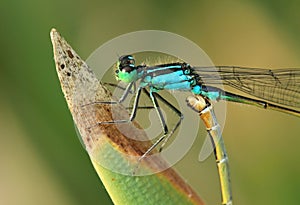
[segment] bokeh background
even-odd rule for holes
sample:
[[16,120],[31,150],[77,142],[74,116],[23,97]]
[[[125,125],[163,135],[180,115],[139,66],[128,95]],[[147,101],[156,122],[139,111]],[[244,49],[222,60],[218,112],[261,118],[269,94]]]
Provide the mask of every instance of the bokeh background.
[[[300,67],[300,4],[298,0],[280,1],[276,0],[208,1],[119,1],[96,1],[60,0],[44,1],[33,0],[25,1],[1,1],[0,13],[1,25],[0,41],[1,49],[0,72],[0,128],[1,132],[0,155],[0,205],[7,205],[48,205],[112,204],[103,187],[76,135],[71,117],[61,91],[55,68],[49,34],[51,27],[56,27],[84,60],[92,51],[105,42],[119,35],[137,30],[152,29],[170,31],[188,38],[204,49],[216,65],[234,65],[258,67]],[[253,204],[299,204],[300,167],[299,148],[300,119],[278,112],[261,110],[253,107],[229,104],[226,125],[223,133],[230,159],[232,183],[235,203],[240,205]],[[219,204],[220,198],[218,179],[213,156],[201,164],[197,160],[202,140],[197,140],[190,153],[175,166],[187,181],[192,185],[208,204]],[[205,134],[204,130],[199,133],[199,138]]]

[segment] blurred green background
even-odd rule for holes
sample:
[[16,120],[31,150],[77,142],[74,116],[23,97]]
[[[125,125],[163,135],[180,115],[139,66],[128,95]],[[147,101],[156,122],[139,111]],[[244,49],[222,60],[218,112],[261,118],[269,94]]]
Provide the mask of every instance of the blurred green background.
[[[170,31],[188,38],[204,49],[216,65],[234,65],[258,67],[300,67],[300,1],[249,0],[237,1],[129,1],[82,1],[60,0],[44,1],[33,0],[25,1],[1,1],[1,34],[0,117],[1,134],[0,153],[0,205],[28,204],[32,205],[49,204],[63,205],[102,204],[112,204],[104,189],[76,135],[71,117],[61,91],[55,68],[49,34],[51,27],[56,27],[84,60],[92,51],[105,42],[119,35],[138,30],[153,29]],[[232,183],[235,204],[299,204],[300,197],[299,192],[300,179],[299,150],[300,119],[292,116],[276,112],[261,110],[253,107],[229,104],[226,125],[223,133],[230,159]],[[203,163],[199,163],[197,159],[201,144],[199,139],[187,156],[175,166],[188,182],[192,185],[208,204],[219,204],[220,197],[217,173],[213,156]]]

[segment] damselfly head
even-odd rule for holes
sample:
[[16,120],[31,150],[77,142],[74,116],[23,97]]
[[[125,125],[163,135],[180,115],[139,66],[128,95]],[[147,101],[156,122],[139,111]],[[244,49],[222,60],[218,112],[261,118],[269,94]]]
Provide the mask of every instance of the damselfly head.
[[132,55],[124,55],[119,58],[118,67],[119,71],[123,71],[124,73],[124,68],[126,72],[130,72],[135,69],[136,69],[135,65],[135,61]]
[[124,55],[119,58],[116,71],[115,70],[117,80],[120,80],[126,82],[131,82],[135,80],[136,79],[137,71],[137,67],[135,67],[135,61],[132,55]]

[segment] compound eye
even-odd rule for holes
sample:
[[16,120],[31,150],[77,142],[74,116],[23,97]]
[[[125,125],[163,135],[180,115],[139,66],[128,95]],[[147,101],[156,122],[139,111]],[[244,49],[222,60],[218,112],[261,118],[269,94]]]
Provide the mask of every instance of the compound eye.
[[124,56],[121,56],[119,59],[119,69],[122,70],[124,68],[129,66],[130,67],[134,67],[135,65],[135,61],[133,57],[134,56],[128,55]]

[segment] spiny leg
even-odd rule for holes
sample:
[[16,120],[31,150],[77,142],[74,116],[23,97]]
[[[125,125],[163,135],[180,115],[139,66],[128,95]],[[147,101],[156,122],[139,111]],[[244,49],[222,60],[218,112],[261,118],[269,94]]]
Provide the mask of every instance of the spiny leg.
[[174,106],[169,102],[162,97],[162,96],[157,93],[156,92],[157,98],[158,98],[173,111],[179,116],[179,119],[175,126],[174,126],[166,138],[164,139],[162,144],[159,150],[161,152],[165,145],[168,141],[169,139],[174,133],[180,125],[184,117],[184,115]]
[[[152,101],[155,109],[156,109],[164,131],[164,133],[148,150],[140,157],[139,161],[143,159],[146,156],[156,147],[162,142],[163,142],[159,150],[161,152],[164,146],[168,140],[179,126],[180,125],[182,120],[183,120],[183,114],[175,107],[161,96],[157,93],[150,93],[145,89],[142,90],[149,96],[149,97]],[[166,124],[165,120],[162,113],[157,101],[156,97],[158,98],[175,112],[180,118],[169,134],[168,133],[168,128]]]
[[[114,83],[110,83],[104,82],[103,84],[107,86],[110,86],[124,91],[126,90],[128,86],[124,87],[117,85],[119,84]],[[154,106],[138,106],[137,110],[138,109],[154,109]],[[129,94],[133,94],[135,92],[136,88],[135,86],[136,86],[134,83],[133,88],[134,86],[134,91],[129,90],[128,93]],[[128,109],[132,110],[133,108],[133,106],[129,106],[131,107],[126,107],[126,109]]]
[[[119,85],[115,83],[103,82],[103,85],[112,87],[125,91],[128,86],[128,85],[125,87]],[[134,92],[131,91],[127,91],[131,94]]]
[[152,102],[160,120],[164,133],[147,151],[139,158],[139,162],[140,161],[150,153],[160,142],[164,139],[168,132],[168,128],[167,126],[161,110],[157,101],[156,97],[156,93],[151,92],[150,94],[144,87],[143,91],[148,95]]
[[[81,106],[83,107],[96,104],[118,104],[123,102],[131,91],[132,86],[134,86],[134,90],[135,88],[135,82],[130,82],[132,83],[129,83],[125,89],[123,87],[124,91],[122,95],[118,101],[98,101],[92,102]],[[116,87],[120,87],[118,86],[116,85]],[[108,84],[111,85],[113,84]]]
[[102,122],[98,122],[98,123],[90,127],[87,128],[90,129],[96,126],[103,124],[113,124],[128,123],[133,121],[136,116],[139,100],[141,92],[141,89],[143,89],[139,87],[136,92],[136,96],[135,97],[132,111],[130,116],[129,119],[123,120],[118,120]]

